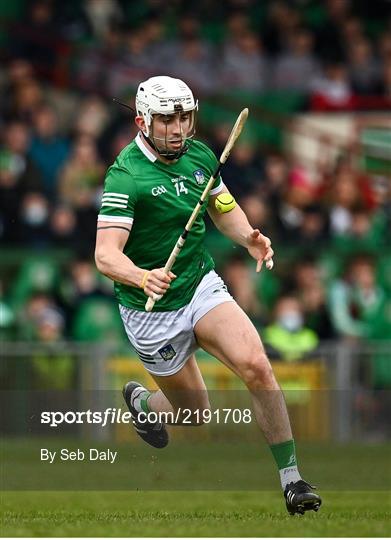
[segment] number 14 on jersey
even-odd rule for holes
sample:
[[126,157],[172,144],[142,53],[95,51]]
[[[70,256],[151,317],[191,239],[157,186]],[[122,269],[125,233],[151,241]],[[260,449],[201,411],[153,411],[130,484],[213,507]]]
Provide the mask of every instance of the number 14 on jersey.
[[176,191],[178,197],[179,195],[180,197],[181,193],[188,194],[188,190],[184,184],[183,180],[174,184]]

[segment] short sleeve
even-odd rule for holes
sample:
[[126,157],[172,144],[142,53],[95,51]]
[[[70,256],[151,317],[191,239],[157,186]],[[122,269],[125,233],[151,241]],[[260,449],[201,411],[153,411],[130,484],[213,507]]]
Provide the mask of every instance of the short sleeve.
[[221,175],[219,175],[216,179],[209,193],[211,195],[215,195],[219,193],[223,189],[224,185]]
[[[207,155],[210,166],[210,173],[213,174],[217,167],[219,162],[214,153],[207,145],[198,141],[198,142]],[[224,188],[224,184],[222,180],[221,174],[219,174],[212,186],[212,187],[209,193],[211,195],[215,195],[220,192]]]
[[132,224],[134,216],[134,210],[137,199],[137,188],[136,183],[130,172],[124,168],[115,164],[109,168],[105,179],[104,190],[102,197],[101,208],[98,217],[98,221],[111,221]]

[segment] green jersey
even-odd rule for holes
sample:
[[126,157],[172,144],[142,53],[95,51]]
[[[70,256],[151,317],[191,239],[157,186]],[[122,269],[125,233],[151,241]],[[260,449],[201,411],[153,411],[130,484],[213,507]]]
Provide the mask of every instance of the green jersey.
[[[140,134],[128,146],[124,148],[107,172],[101,206],[98,221],[106,221],[131,224],[131,231],[123,252],[139,267],[147,270],[163,267],[189,218],[218,162],[212,151],[204,144],[198,141],[192,141],[188,151],[178,161],[172,164],[162,163],[148,150]],[[177,310],[190,302],[196,288],[205,274],[214,268],[213,260],[204,247],[205,224],[203,217],[207,204],[207,200],[202,207],[172,270],[177,276],[162,299],[155,304],[154,311],[166,311]],[[115,294],[119,303],[133,309],[144,310],[147,297],[142,289],[115,282]],[[217,194],[223,186],[220,176],[213,185],[210,194]]]

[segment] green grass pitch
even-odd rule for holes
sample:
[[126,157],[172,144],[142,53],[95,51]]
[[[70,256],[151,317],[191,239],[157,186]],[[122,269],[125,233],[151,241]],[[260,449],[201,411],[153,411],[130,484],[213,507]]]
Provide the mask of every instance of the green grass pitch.
[[234,444],[216,440],[197,441],[173,440],[164,452],[158,453],[138,440],[109,445],[120,452],[118,464],[59,463],[55,465],[39,464],[39,448],[45,446],[52,449],[61,447],[76,448],[82,444],[80,440],[3,438],[0,445],[2,494],[0,504],[1,536],[75,536],[172,537],[181,536],[204,537],[260,537],[269,536],[314,537],[391,536],[391,478],[390,445],[299,443],[298,448],[304,478],[317,484],[324,503],[318,513],[310,512],[302,516],[290,516],[286,511],[284,498],[278,488],[278,475],[267,446],[258,441]]
[[359,536],[388,536],[390,532],[390,495],[386,492],[323,492],[324,505],[318,513],[311,512],[303,516],[289,516],[285,509],[283,499],[280,492],[150,492],[146,491],[132,492],[118,492],[10,492],[2,494],[1,507],[2,520],[1,531],[2,536],[143,536],[151,537],[158,536],[212,536],[221,537],[238,536],[248,537],[277,536],[307,537],[328,536],[340,537]]

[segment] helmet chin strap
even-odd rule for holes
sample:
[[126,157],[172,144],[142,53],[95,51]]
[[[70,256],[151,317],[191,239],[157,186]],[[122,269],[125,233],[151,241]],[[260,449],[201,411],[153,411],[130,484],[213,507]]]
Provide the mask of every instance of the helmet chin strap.
[[141,132],[143,137],[148,144],[161,156],[170,161],[177,159],[178,159],[188,151],[189,147],[189,142],[185,141],[181,149],[175,152],[173,150],[172,152],[168,151],[163,151],[158,148],[151,138],[146,135],[142,130]]

